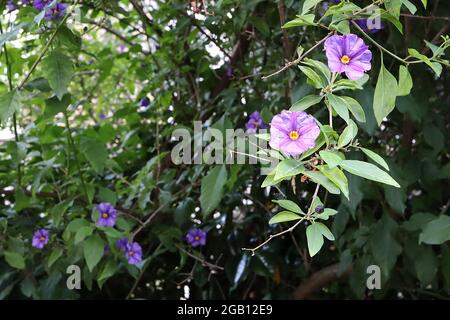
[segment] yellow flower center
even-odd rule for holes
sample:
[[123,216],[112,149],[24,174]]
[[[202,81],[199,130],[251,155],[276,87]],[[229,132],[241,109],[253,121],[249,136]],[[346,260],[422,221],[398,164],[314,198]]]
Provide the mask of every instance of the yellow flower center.
[[299,136],[300,136],[298,132],[296,131],[291,131],[289,134],[290,139],[294,141],[298,140]]
[[199,242],[200,238],[199,236],[195,236],[194,238],[197,242],[198,240]]
[[43,236],[42,236],[38,239],[42,242],[45,241],[45,237]]
[[134,252],[133,251],[129,251],[129,256],[133,256],[134,254]]
[[102,216],[105,220],[106,219],[108,218],[108,214],[107,213],[103,213]]
[[341,62],[344,64],[348,64],[350,61],[350,57],[348,55],[344,55],[343,57],[342,55]]

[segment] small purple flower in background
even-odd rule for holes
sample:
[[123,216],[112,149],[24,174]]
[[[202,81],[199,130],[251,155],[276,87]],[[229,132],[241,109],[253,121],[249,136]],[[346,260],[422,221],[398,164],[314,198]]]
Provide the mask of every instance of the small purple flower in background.
[[372,20],[368,19],[356,19],[355,21],[356,23],[364,32],[369,33],[376,33],[383,29],[384,29],[384,25],[380,22],[372,23]]
[[109,203],[101,203],[97,206],[98,212],[99,210],[100,215],[99,219],[97,223],[97,226],[109,227],[113,227],[115,224],[117,217],[117,212],[115,208]]
[[186,234],[185,239],[192,247],[204,246],[206,243],[206,232],[201,229],[197,228],[193,228]]
[[371,64],[372,54],[368,47],[361,38],[353,34],[349,34],[347,35],[335,35],[326,40],[324,45],[329,67],[332,72],[343,73],[343,71],[350,80],[357,80],[363,77],[365,71],[371,70]]
[[149,106],[150,104],[150,99],[148,97],[144,97],[144,98],[140,100],[139,105],[140,107],[144,107],[145,108]]
[[127,238],[124,238],[117,240],[117,246],[120,251],[125,251],[127,246],[129,243]]
[[34,0],[33,3],[34,8],[40,11],[44,9],[45,7],[51,3],[51,0]]
[[7,0],[6,5],[6,7],[8,11],[9,12],[13,11],[17,9],[17,6],[14,0]]
[[132,242],[134,243],[128,243],[126,246],[126,250],[125,254],[129,264],[135,265],[142,261],[142,249],[140,245],[136,242]]
[[102,120],[107,118],[107,117],[104,113],[100,113],[99,117],[101,118],[99,119],[103,119]]
[[104,247],[104,251],[103,254],[105,255],[109,253],[110,251],[110,247],[107,243]]
[[55,5],[55,6],[46,9],[46,13],[45,14],[44,19],[49,20],[58,20],[64,17],[66,12],[67,6],[66,4],[57,2]]
[[274,117],[270,125],[270,140],[269,144],[272,148],[293,156],[299,155],[315,146],[316,140],[320,133],[320,129],[313,117],[304,112],[288,111],[284,110],[279,114]]
[[31,0],[23,0],[21,1],[22,5],[28,5],[33,1]]
[[124,44],[120,44],[117,48],[117,52],[120,53],[124,53],[128,51],[128,49]]
[[44,229],[38,229],[34,234],[32,240],[32,246],[36,248],[41,249],[48,243],[49,239],[49,234],[48,230]]
[[329,7],[333,5],[338,4],[342,1],[340,0],[333,0],[329,1],[324,1],[322,2],[320,7],[319,8],[319,12],[320,16],[322,16],[328,11]]
[[256,133],[258,129],[263,129],[267,128],[267,127],[263,121],[259,112],[258,111],[254,111],[250,116],[248,121],[245,126],[246,126],[246,132],[249,133]]

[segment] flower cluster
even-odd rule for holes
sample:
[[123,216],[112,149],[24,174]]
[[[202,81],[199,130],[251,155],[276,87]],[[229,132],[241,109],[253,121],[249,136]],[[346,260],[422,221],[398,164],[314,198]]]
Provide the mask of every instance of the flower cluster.
[[54,20],[58,20],[64,17],[66,13],[67,8],[67,4],[61,2],[57,2],[52,6],[48,6],[53,2],[50,0],[33,0],[33,7],[38,10],[40,11],[45,10],[45,14],[44,19],[48,20],[49,21]]

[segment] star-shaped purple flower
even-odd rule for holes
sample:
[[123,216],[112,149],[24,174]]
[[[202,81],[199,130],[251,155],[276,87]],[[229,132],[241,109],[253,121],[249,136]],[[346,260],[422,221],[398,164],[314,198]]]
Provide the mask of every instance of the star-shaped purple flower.
[[51,0],[34,0],[33,3],[34,8],[40,11],[44,9],[45,7],[51,3]]
[[256,133],[258,129],[263,129],[267,128],[267,127],[263,121],[259,112],[258,111],[254,111],[249,117],[249,119],[245,126],[246,126],[246,132],[249,133]]
[[32,246],[38,249],[43,249],[44,246],[48,243],[49,239],[49,234],[48,230],[44,229],[38,229],[34,234],[32,240]]
[[299,155],[315,146],[316,140],[320,133],[320,129],[313,117],[304,112],[288,111],[284,110],[272,119],[270,126],[270,140],[269,144],[272,148],[293,156]]
[[134,243],[128,243],[126,246],[126,250],[125,254],[129,264],[133,265],[137,264],[142,261],[142,249],[140,245],[136,242],[132,242]]
[[48,8],[47,7],[45,14],[44,19],[49,20],[58,20],[64,17],[66,12],[67,6],[65,3],[61,3],[57,2],[54,7]]
[[206,243],[206,237],[207,233],[201,229],[197,228],[193,228],[186,234],[185,239],[192,247],[204,246]]
[[324,45],[329,67],[332,72],[343,73],[343,71],[350,80],[357,80],[363,77],[365,71],[371,70],[371,64],[372,54],[368,47],[361,38],[353,34],[349,34],[347,35],[335,35],[326,40]]
[[100,216],[98,221],[97,222],[97,226],[109,227],[113,227],[115,224],[117,217],[117,212],[115,208],[109,203],[101,203],[97,206],[97,210],[99,211]]

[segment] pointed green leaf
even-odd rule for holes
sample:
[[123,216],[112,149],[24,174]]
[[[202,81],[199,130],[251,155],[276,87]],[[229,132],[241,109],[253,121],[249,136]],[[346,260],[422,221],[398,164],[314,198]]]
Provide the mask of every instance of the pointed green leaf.
[[304,213],[301,209],[295,202],[288,200],[271,200],[275,203],[276,203],[285,209],[300,214],[304,214]]
[[374,181],[394,186],[400,188],[400,185],[388,174],[374,165],[366,162],[355,160],[344,160],[340,165],[342,168],[352,174]]
[[284,222],[292,221],[301,219],[302,218],[298,215],[292,212],[288,211],[283,211],[278,213],[269,220],[269,224],[271,225],[272,224]]
[[98,235],[95,234],[91,236],[84,242],[83,249],[83,251],[86,263],[88,267],[91,272],[97,264],[98,264],[102,257],[104,252],[104,247],[105,243],[104,242]]
[[56,50],[51,52],[43,62],[43,69],[45,73],[46,77],[49,82],[50,86],[54,91],[59,99],[63,99],[62,98],[66,92],[67,94],[68,87],[74,73],[72,64],[71,59],[60,52]]
[[218,206],[222,198],[223,194],[224,187],[227,180],[227,171],[224,165],[214,167],[202,180],[201,187],[200,204],[205,218],[211,214],[214,209]]
[[367,156],[378,164],[385,168],[388,172],[390,170],[388,165],[384,159],[380,156],[374,152],[366,148],[360,147],[360,148],[363,152]]
[[4,127],[5,126],[10,117],[17,111],[19,111],[22,105],[22,98],[20,92],[16,90],[13,90],[13,91],[5,93],[0,96],[0,115],[1,123]]
[[396,98],[398,90],[397,80],[384,66],[382,58],[381,65],[375,90],[373,104],[373,108],[376,119],[379,125],[380,125],[384,118],[388,116],[391,113],[395,106]]
[[320,250],[324,243],[322,232],[322,230],[318,223],[313,223],[307,227],[306,232],[307,241],[308,249],[310,256],[312,257],[317,254]]

